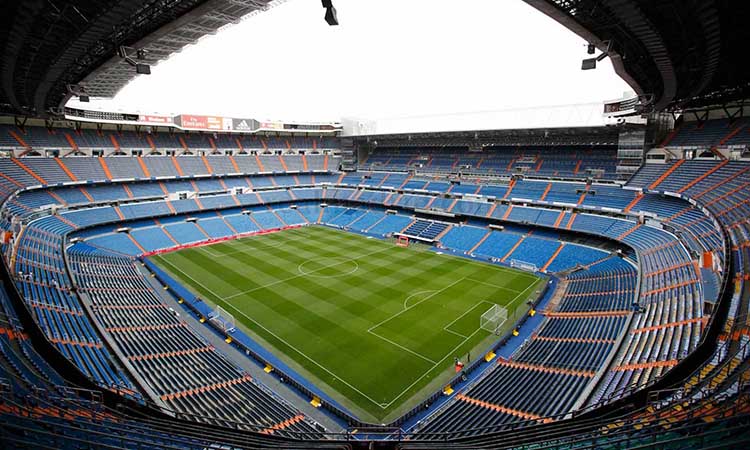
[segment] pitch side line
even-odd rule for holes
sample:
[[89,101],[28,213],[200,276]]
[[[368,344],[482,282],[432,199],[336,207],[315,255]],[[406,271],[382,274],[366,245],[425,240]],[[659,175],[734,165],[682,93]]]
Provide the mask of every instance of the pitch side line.
[[344,263],[354,261],[380,253],[391,249],[387,247],[364,255],[360,255],[354,258],[343,260],[333,264],[328,265],[304,274],[298,274],[287,278],[274,281],[265,285],[260,286],[225,297],[218,297],[225,301],[250,293],[260,290],[301,277],[309,275],[320,271],[326,269],[340,265]]
[[533,283],[528,286],[525,290],[521,292],[509,303],[506,306],[514,305],[517,300],[530,289],[535,286],[538,285],[538,281],[535,283]]
[[401,397],[425,377],[439,365],[449,357],[454,354],[456,350],[462,346],[478,332],[482,329],[478,328],[459,344],[447,353],[442,359],[437,362],[430,368],[426,371],[418,378],[411,384],[407,387],[397,396],[387,404],[385,406],[386,409],[388,407]]
[[[267,236],[272,236],[276,234],[265,234],[267,235],[253,236],[248,236],[248,237],[220,243],[227,245],[232,251],[225,253],[217,253],[209,250],[212,245],[199,247],[204,251],[214,258],[225,256],[230,256],[242,253],[246,253],[248,248],[243,241],[248,238]],[[268,248],[277,248],[289,242],[295,242],[309,238],[303,234],[297,233],[293,233],[294,229],[290,230],[286,230],[287,235],[292,234],[297,234],[296,238],[286,239],[283,241],[279,241],[279,245],[272,245],[256,242],[256,245],[259,244]]]
[[[382,409],[388,408],[392,402],[384,407],[381,403],[376,401],[346,381],[317,362],[273,332],[229,303],[226,303],[227,306],[254,323],[278,340],[282,342],[288,347],[305,358],[330,375],[334,377],[334,379],[341,382],[367,399]],[[218,299],[223,301],[222,297],[218,296],[211,290],[166,260],[162,259],[166,263],[208,291]]]
[[[487,261],[482,261],[472,258],[453,253],[443,252],[442,255],[447,256],[459,258],[464,261],[487,268],[488,267],[492,267],[496,269],[504,272],[511,273],[517,276],[522,277],[527,277],[536,279],[540,278],[538,276],[532,273],[518,269],[497,264]],[[481,256],[492,257],[491,255],[483,255]]]
[[492,287],[498,289],[509,291],[518,294],[520,291],[506,287],[501,286],[490,283],[489,283],[471,278],[467,278],[468,281],[470,281]]
[[368,330],[368,334],[369,333],[379,338],[412,354],[430,363],[435,364],[436,362],[424,356],[419,353],[414,351],[399,344],[372,331]]

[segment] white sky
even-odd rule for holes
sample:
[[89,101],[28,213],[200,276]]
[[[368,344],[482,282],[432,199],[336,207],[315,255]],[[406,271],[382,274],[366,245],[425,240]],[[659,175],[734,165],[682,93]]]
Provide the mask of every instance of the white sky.
[[152,75],[137,77],[112,100],[93,100],[88,105],[71,101],[68,106],[115,111],[175,114],[206,114],[263,119],[332,121],[346,116],[369,119],[499,110],[514,108],[597,102],[621,97],[629,88],[614,72],[607,59],[595,71],[580,71],[581,60],[586,57],[585,41],[520,0],[333,0],[341,25],[333,28],[325,24],[320,0],[290,0],[206,39],[152,68]]

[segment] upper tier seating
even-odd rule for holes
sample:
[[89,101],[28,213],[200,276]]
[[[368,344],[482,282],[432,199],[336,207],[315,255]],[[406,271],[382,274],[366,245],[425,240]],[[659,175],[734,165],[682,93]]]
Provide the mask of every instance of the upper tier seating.
[[506,175],[521,171],[531,176],[549,176],[585,178],[588,169],[602,170],[605,178],[615,177],[616,161],[616,150],[612,148],[567,148],[563,150],[552,148],[519,149],[515,147],[487,147],[476,153],[467,152],[465,148],[456,147],[428,148],[409,148],[379,148],[360,164],[360,168],[383,170],[407,170],[415,168],[425,172],[457,172]]
[[215,149],[226,149],[236,151],[273,149],[332,150],[340,148],[338,140],[330,137],[279,137],[221,133],[215,134],[168,132],[145,132],[83,129],[75,130],[64,128],[48,128],[32,126],[22,128],[0,123],[0,148],[31,147],[37,149],[57,149],[66,153],[78,148],[106,149],[130,156],[130,150],[140,150],[147,151],[171,149],[181,151],[185,149],[211,151]]
[[687,122],[680,125],[672,137],[666,142],[666,146],[673,147],[696,147],[709,148],[722,145],[746,145],[750,144],[750,121],[746,118],[740,118],[733,121],[726,119],[715,119],[706,121],[702,123],[696,122]]

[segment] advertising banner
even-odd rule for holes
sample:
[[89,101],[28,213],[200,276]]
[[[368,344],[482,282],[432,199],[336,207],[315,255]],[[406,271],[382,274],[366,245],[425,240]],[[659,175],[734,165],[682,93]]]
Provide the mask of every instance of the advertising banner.
[[203,130],[208,129],[208,117],[204,116],[190,115],[181,115],[180,118],[181,126],[184,128],[199,129]]
[[233,131],[250,132],[254,131],[259,127],[256,121],[252,119],[233,119],[232,121]]
[[139,115],[139,122],[143,122],[148,123],[160,125],[168,125],[173,123],[172,117],[165,116],[149,115]]
[[267,129],[279,130],[283,130],[284,128],[284,124],[279,122],[261,122],[260,124],[260,128]]

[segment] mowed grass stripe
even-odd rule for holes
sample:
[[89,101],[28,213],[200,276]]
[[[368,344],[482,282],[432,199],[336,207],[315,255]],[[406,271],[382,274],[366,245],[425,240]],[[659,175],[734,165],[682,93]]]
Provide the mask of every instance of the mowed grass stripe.
[[[484,331],[478,332],[479,316],[492,305],[476,306],[484,301],[509,302],[522,290],[536,283],[538,278],[514,271],[430,252],[399,248],[390,243],[321,227],[307,228],[227,242],[209,247],[216,257],[203,250],[192,248],[154,259],[205,298],[224,307],[257,336],[276,349],[279,356],[330,389],[335,397],[370,420],[382,420],[392,412],[416,403],[418,398],[401,405],[432,380],[449,377],[453,351],[459,356],[472,349],[489,335]],[[441,292],[415,309],[404,312],[406,299],[412,297],[407,306],[417,303],[420,291]],[[299,265],[314,272],[310,275],[300,274]],[[367,330],[387,320],[387,324],[371,332]],[[468,278],[486,283],[471,283]],[[441,361],[437,367],[429,361]]]

